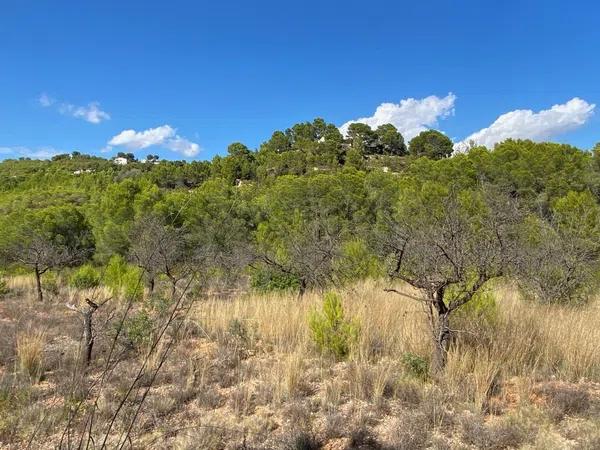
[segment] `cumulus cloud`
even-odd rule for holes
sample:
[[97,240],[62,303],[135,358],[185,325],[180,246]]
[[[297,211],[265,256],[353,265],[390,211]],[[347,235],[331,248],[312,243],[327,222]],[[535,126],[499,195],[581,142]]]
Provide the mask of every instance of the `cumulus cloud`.
[[[59,113],[81,119],[93,124],[98,124],[105,120],[109,120],[111,118],[109,113],[100,109],[100,104],[97,102],[91,102],[84,106],[78,106],[67,102],[59,103],[56,108]],[[57,101],[46,93],[42,93],[38,98],[38,103],[43,107],[47,108],[56,105]]]
[[92,102],[85,106],[78,106],[67,103],[60,104],[59,111],[63,115],[69,115],[76,118],[80,118],[90,123],[97,124],[110,119],[110,115],[106,112],[100,109],[100,104],[97,102]]
[[501,115],[488,127],[474,133],[455,145],[455,150],[464,151],[472,145],[483,145],[491,149],[497,143],[509,138],[522,139],[530,139],[536,141],[542,141],[575,129],[585,124],[593,114],[595,105],[576,97],[563,104],[556,104],[549,109],[536,112],[529,110],[516,110]]
[[166,140],[175,136],[176,131],[168,125],[164,125],[155,128],[151,128],[143,131],[138,132],[132,129],[124,130],[109,141],[109,145],[116,146],[124,146],[131,149],[143,149],[151,146],[163,144]]
[[182,154],[187,157],[194,157],[200,150],[199,145],[186,139],[176,134],[176,130],[168,125],[163,125],[158,127],[149,129],[142,131],[138,131],[131,129],[124,130],[109,141],[107,146],[122,146],[132,150],[137,150],[147,148],[153,146],[161,146],[168,149]]
[[69,152],[64,152],[57,150],[52,147],[40,147],[35,149],[23,146],[15,146],[13,147],[0,147],[0,155],[6,155],[12,158],[18,158],[22,157],[34,159],[49,159],[59,154]]
[[450,93],[442,98],[433,95],[420,99],[410,98],[402,100],[397,104],[393,103],[383,103],[377,107],[375,113],[371,116],[357,119],[347,122],[340,127],[340,131],[345,135],[350,124],[355,123],[362,123],[367,124],[374,129],[381,125],[389,123],[393,124],[400,132],[406,140],[410,140],[421,132],[433,127],[437,126],[439,120],[448,117],[454,113],[454,105],[457,97],[454,94]]

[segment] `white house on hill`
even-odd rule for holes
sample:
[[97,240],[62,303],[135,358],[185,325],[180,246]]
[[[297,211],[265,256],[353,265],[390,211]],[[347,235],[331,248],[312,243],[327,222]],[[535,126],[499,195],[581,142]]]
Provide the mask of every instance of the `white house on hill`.
[[114,158],[113,162],[118,165],[127,165],[128,163],[128,162],[127,158],[121,157],[117,157],[115,158]]

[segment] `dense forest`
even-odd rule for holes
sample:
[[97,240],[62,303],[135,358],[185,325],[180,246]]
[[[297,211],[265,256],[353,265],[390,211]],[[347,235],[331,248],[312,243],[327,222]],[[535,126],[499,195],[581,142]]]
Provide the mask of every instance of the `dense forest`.
[[[285,293],[302,302],[302,297],[358,284],[385,279],[388,293],[411,298],[424,306],[433,339],[428,342],[432,357],[425,357],[426,369],[416,369],[442,381],[455,334],[452,321],[469,308],[487,308],[484,290],[499,279],[517,285],[521,295],[534,305],[583,307],[593,296],[600,281],[600,144],[591,151],[549,142],[506,140],[492,148],[472,146],[465,152],[453,152],[453,141],[433,129],[421,133],[408,143],[392,124],[372,129],[367,124],[351,124],[346,137],[335,126],[319,118],[275,133],[255,151],[238,142],[229,145],[226,156],[216,156],[212,161],[161,161],[155,154],[141,160],[129,153],[119,153],[118,161],[77,153],[57,155],[50,160],[6,160],[0,163],[0,292],[8,292],[7,279],[21,275],[31,276],[34,280],[36,304],[47,304],[47,293],[56,287],[58,277],[73,289],[92,291],[100,286],[107,288],[113,301],[121,298],[125,307],[123,324],[132,304],[153,311],[173,305],[178,312],[184,295],[200,296],[226,292]],[[323,317],[314,312],[308,322],[317,347],[343,360],[349,353],[360,326],[345,320],[340,300],[335,294],[325,294]],[[149,317],[137,314],[138,322],[126,322],[141,335]],[[248,331],[236,321],[231,326],[246,339]],[[92,359],[92,338],[88,335],[88,365]],[[167,313],[166,326],[172,325]]]
[[[433,130],[423,132],[407,144],[393,125],[383,125],[374,130],[363,124],[352,124],[345,139],[335,126],[319,119],[276,132],[254,152],[241,143],[230,144],[227,157],[216,156],[211,162],[160,161],[154,154],[139,162],[133,154],[118,154],[127,164],[77,153],[53,156],[52,160],[4,160],[0,165],[1,249],[6,270],[31,270],[41,280],[45,272],[86,264],[96,269],[107,265],[111,259],[121,258],[143,270],[148,285],[159,275],[169,277],[174,285],[196,271],[204,277],[249,278],[253,286],[260,289],[292,289],[321,288],[366,277],[393,273],[388,266],[400,244],[413,241],[429,226],[433,242],[437,231],[443,239],[447,220],[455,213],[471,227],[476,223],[489,231],[499,202],[511,201],[515,210],[511,219],[521,227],[511,239],[529,249],[528,254],[510,255],[514,263],[497,268],[538,287],[532,292],[547,301],[566,301],[584,296],[594,273],[599,241],[600,147],[591,152],[560,144],[508,140],[491,149],[475,146],[465,153],[452,154],[453,143],[443,134]],[[421,269],[408,259],[394,275],[405,277]],[[164,246],[163,262],[148,254]],[[545,267],[530,267],[538,256]],[[465,262],[464,270],[473,272],[474,262]]]

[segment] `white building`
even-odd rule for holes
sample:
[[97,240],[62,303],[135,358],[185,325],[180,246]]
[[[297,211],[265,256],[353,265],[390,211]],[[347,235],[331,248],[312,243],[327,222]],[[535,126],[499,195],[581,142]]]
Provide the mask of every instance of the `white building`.
[[113,162],[118,165],[127,165],[128,163],[128,162],[127,158],[121,157],[117,157],[115,158],[114,158]]

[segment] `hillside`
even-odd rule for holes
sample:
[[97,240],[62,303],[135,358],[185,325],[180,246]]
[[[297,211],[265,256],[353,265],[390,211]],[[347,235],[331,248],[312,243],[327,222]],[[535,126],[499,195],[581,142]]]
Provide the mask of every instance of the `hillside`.
[[407,145],[394,127],[353,126],[344,138],[336,127],[319,119],[276,133],[255,152],[238,143],[230,145],[228,155],[208,162],[158,161],[152,154],[143,162],[123,153],[126,164],[80,154],[60,155],[50,160],[7,160],[0,163],[0,441],[7,448],[247,448],[410,449],[599,448],[600,442],[600,355],[598,348],[600,261],[600,150],[585,151],[563,144],[513,140],[452,155],[452,144],[427,131]]

